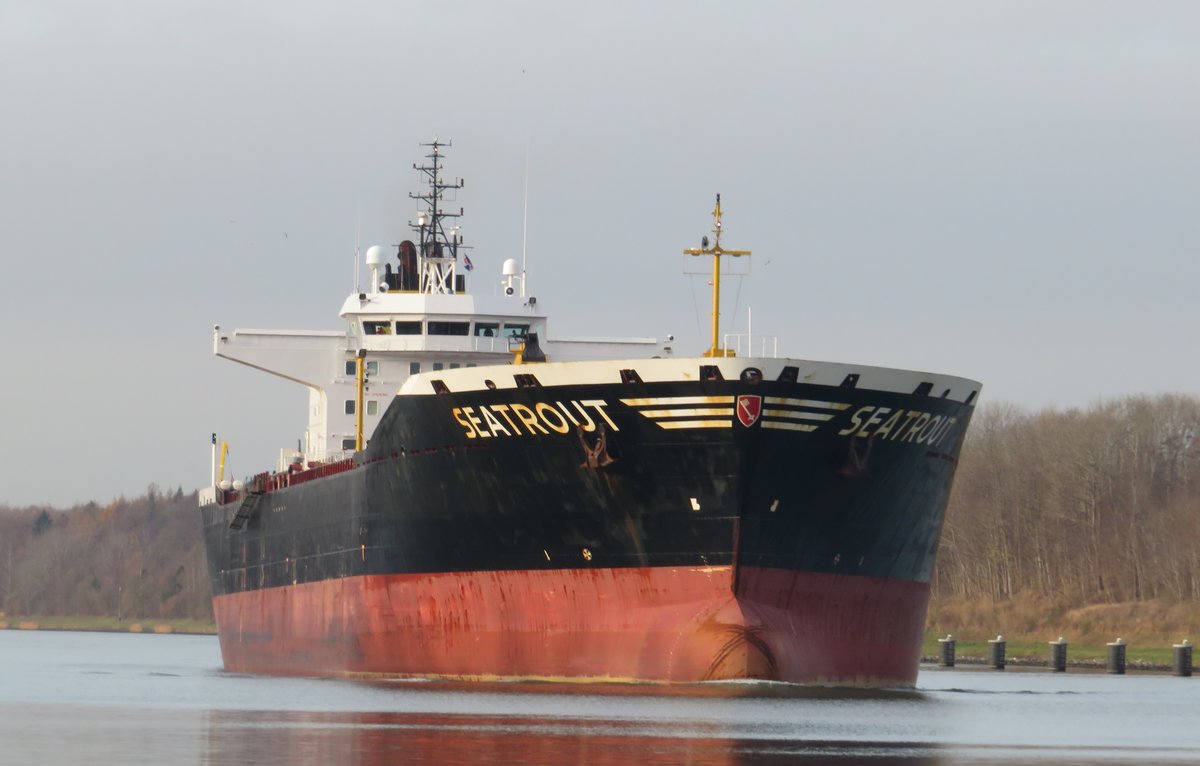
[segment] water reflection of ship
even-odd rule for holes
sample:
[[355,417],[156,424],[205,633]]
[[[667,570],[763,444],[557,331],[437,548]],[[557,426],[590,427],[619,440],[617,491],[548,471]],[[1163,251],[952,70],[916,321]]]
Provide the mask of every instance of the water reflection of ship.
[[398,763],[454,765],[519,764],[530,766],[624,766],[635,763],[644,766],[754,766],[870,764],[874,766],[937,766],[943,763],[933,744],[921,743],[789,739],[775,736],[753,737],[730,733],[724,724],[714,721],[644,720],[377,712],[279,712],[218,710],[210,712],[207,741],[201,762],[207,765],[250,764],[257,766],[293,765],[299,763],[334,763],[344,766],[393,766]]

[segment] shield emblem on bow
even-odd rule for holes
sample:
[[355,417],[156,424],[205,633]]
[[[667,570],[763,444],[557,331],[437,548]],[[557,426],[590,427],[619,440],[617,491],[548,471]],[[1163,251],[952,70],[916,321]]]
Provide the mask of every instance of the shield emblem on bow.
[[741,395],[737,397],[736,406],[736,412],[739,422],[746,427],[751,427],[758,421],[761,411],[762,397],[758,395]]

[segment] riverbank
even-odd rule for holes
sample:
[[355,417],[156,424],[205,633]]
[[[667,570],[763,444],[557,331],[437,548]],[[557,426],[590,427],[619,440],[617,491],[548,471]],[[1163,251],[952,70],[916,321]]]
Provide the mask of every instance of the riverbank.
[[934,662],[940,655],[938,640],[950,634],[956,639],[957,663],[986,663],[989,656],[988,640],[1002,635],[1006,643],[1007,664],[1042,667],[1049,663],[1049,643],[1061,639],[1068,643],[1068,665],[1083,667],[1104,667],[1107,659],[1107,644],[1120,638],[1127,646],[1126,655],[1129,668],[1163,669],[1171,667],[1173,646],[1189,638],[1193,644],[1200,634],[1200,605],[1190,602],[1156,600],[1079,605],[1041,596],[1025,595],[1008,599],[984,600],[952,597],[934,598],[930,605],[922,656]]
[[0,629],[20,630],[71,631],[138,633],[207,635],[216,633],[216,624],[204,621],[181,619],[154,619],[144,618],[119,620],[113,617],[78,616],[74,617],[30,615],[24,616],[5,615],[0,612]]
[[1073,644],[1102,646],[1120,637],[1130,644],[1169,646],[1186,638],[1194,641],[1200,637],[1200,603],[1193,601],[1150,600],[1083,604],[1032,594],[1001,599],[975,599],[959,597],[936,597],[931,601],[926,622],[928,635],[936,637],[950,633],[961,639],[985,641],[1000,634],[1014,643],[1021,642],[1037,643],[1056,640],[1060,636]]

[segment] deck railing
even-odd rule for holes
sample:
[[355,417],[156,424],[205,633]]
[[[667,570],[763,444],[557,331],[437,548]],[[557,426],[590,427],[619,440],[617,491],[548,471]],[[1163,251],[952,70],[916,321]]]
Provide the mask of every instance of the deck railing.
[[736,356],[778,358],[778,336],[751,336],[747,334],[724,334],[724,348],[733,350]]

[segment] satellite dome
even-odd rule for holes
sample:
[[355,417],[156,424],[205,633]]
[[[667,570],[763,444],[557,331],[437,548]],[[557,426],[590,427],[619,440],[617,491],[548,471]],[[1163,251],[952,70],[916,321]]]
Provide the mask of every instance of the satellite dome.
[[385,259],[383,252],[383,247],[376,245],[368,248],[366,253],[366,257],[365,261],[367,265],[374,266],[384,263]]

